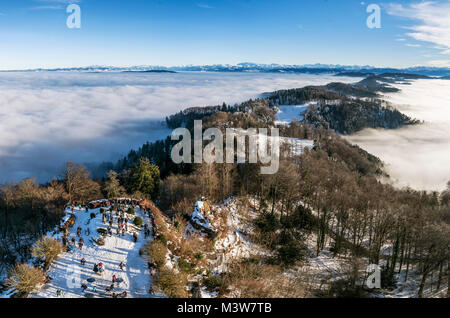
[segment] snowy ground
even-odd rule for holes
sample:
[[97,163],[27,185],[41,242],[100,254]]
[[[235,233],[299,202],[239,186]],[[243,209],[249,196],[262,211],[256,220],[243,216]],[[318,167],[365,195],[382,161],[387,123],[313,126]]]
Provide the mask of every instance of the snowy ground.
[[[235,129],[231,128],[231,131],[238,136],[257,136],[257,140],[255,137],[255,146],[263,147],[262,149],[272,148],[277,149],[277,145],[282,146],[288,146],[288,154],[292,155],[297,156],[302,154],[306,148],[311,149],[314,147],[314,140],[301,139],[288,137],[277,137],[256,132],[257,131],[252,132],[248,130]],[[253,141],[251,139],[249,146],[253,145]],[[259,148],[257,147],[257,152],[259,153]]]
[[[126,291],[129,297],[135,298],[156,297],[149,294],[149,289],[151,282],[151,278],[146,260],[139,256],[139,250],[147,241],[144,237],[144,233],[132,224],[128,223],[128,232],[123,236],[116,235],[117,223],[117,215],[113,224],[113,235],[105,237],[105,246],[98,246],[90,239],[99,237],[96,228],[107,228],[108,224],[103,224],[100,209],[94,209],[89,211],[74,209],[77,218],[75,224],[70,230],[68,240],[75,236],[78,245],[79,240],[75,233],[79,225],[82,229],[82,236],[86,245],[81,249],[77,246],[74,251],[62,254],[53,264],[48,273],[52,279],[49,283],[45,285],[36,293],[31,296],[37,298],[56,298],[58,289],[62,291],[61,297],[68,298],[91,297],[98,298],[111,297],[111,293],[104,290],[112,284],[112,275],[124,279],[120,284],[116,284],[114,292],[119,293]],[[105,270],[101,276],[93,272],[94,264],[100,262],[104,264]],[[149,224],[149,219],[141,209],[135,208],[136,216],[142,217],[145,223]],[[132,233],[137,231],[139,235],[137,243],[133,242]],[[84,293],[81,287],[82,282],[89,288]],[[97,213],[96,218],[90,221],[90,213]],[[82,266],[80,262],[82,258],[86,258],[86,265]],[[122,262],[126,265],[123,271],[118,266]],[[87,278],[95,278],[95,282],[91,283],[87,282]],[[87,236],[87,228],[91,233]]]
[[279,111],[276,115],[276,119],[275,123],[279,125],[287,125],[293,121],[295,119],[299,121],[303,119],[304,114],[312,103],[308,103],[310,104],[298,105],[291,105],[283,106],[285,105],[278,106],[279,110]]

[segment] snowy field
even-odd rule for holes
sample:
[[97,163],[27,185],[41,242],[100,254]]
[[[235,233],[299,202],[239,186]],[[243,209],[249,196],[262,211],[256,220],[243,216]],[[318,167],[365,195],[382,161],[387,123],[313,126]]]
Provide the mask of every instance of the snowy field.
[[[250,143],[254,142],[259,146],[257,152],[259,152],[259,147],[263,146],[262,149],[272,149],[273,144],[276,148],[277,142],[281,148],[286,147],[288,154],[292,156],[296,156],[300,155],[307,149],[311,150],[314,146],[314,140],[301,139],[288,137],[279,137],[278,140],[274,136],[262,134],[257,132],[257,137],[256,141],[251,140]],[[255,134],[251,134],[251,131],[229,128],[235,135],[240,136],[255,136]]]
[[303,116],[306,111],[311,104],[306,104],[302,105],[286,105],[288,106],[282,105],[278,106],[279,110],[279,111],[276,115],[276,119],[275,124],[280,125],[287,125],[293,121],[295,118],[298,122],[299,121],[303,120]]
[[[35,298],[57,298],[57,289],[62,291],[61,298],[76,298],[87,297],[100,298],[111,297],[112,293],[104,290],[112,284],[112,275],[124,280],[119,284],[115,284],[115,293],[127,292],[129,298],[143,298],[156,297],[149,294],[149,290],[151,282],[151,276],[145,259],[139,256],[139,249],[151,238],[145,239],[143,232],[128,221],[128,232],[123,236],[117,236],[116,231],[118,225],[116,220],[112,228],[113,235],[105,237],[105,246],[98,246],[90,239],[99,237],[96,228],[107,228],[108,224],[103,224],[100,209],[94,209],[89,211],[74,209],[77,218],[75,224],[70,230],[68,241],[72,238],[76,238],[77,245],[73,253],[69,252],[62,254],[53,264],[48,272],[52,280],[41,288],[42,289],[30,297]],[[93,272],[94,264],[101,262],[104,264],[105,270],[101,276]],[[78,246],[79,238],[75,235],[78,227],[82,227],[82,235],[85,245],[81,250]],[[145,223],[149,224],[149,217],[137,207],[136,216],[142,217]],[[132,232],[139,232],[138,243],[133,243]],[[84,293],[81,286],[84,282],[89,288]],[[90,213],[97,213],[96,219],[90,220]],[[83,267],[80,262],[84,257],[87,263]],[[126,265],[122,271],[119,266],[122,261]],[[94,278],[95,282],[91,283],[87,282],[87,278]],[[90,235],[85,232],[89,229]],[[69,208],[66,212],[70,212]]]

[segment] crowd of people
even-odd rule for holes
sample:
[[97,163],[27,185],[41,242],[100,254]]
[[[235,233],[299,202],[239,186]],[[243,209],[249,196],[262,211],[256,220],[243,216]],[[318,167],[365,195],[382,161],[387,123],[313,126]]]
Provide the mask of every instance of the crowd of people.
[[[129,212],[131,208],[134,215],[134,210],[139,207],[142,208],[151,221],[150,225],[144,224],[143,231],[146,239],[151,235],[151,229],[155,229],[156,224],[154,218],[149,209],[138,205],[142,201],[130,199],[119,199],[114,202],[107,200],[100,200],[91,202],[85,205],[75,202],[66,206],[66,210],[69,209],[72,211],[72,218],[75,218],[74,209],[89,211],[89,209],[94,209],[100,207],[100,212],[102,216],[102,221],[104,225],[108,224],[106,235],[113,236],[113,226],[117,223],[116,234],[119,236],[125,236],[129,229],[134,228],[130,225],[131,221]],[[75,237],[68,239],[69,233],[68,228],[71,226],[67,226],[62,229],[62,236],[61,240],[67,251],[73,253],[77,244],[81,251],[84,245],[84,241],[82,237],[83,228],[78,226]],[[114,298],[129,296],[126,291],[119,293],[115,292],[116,288],[124,281],[114,273],[111,278],[111,284],[104,289],[106,293],[108,293]],[[97,291],[97,286],[93,284],[96,280],[95,278],[89,278],[84,282],[80,286],[86,297],[92,297]],[[94,264],[92,270],[97,275],[102,276],[105,271],[105,265],[101,262]],[[132,239],[135,244],[138,240],[138,235],[137,231],[133,231],[132,235]],[[120,271],[125,271],[126,267],[125,262],[120,262],[119,267]],[[83,257],[80,261],[81,266],[86,266],[87,260]],[[156,265],[150,268],[153,277],[156,272]],[[57,297],[61,296],[62,291],[57,289]],[[153,287],[148,291],[153,294]],[[95,218],[95,215],[91,215],[91,218]],[[88,284],[92,286],[89,288]]]

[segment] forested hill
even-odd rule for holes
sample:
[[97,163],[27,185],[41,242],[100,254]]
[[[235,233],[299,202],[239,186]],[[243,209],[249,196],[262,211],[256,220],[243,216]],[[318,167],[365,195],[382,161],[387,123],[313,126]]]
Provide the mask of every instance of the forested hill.
[[322,86],[311,86],[295,89],[281,90],[266,94],[265,98],[247,101],[241,104],[212,106],[206,107],[192,107],[166,118],[168,128],[186,127],[191,128],[194,120],[198,120],[212,115],[218,112],[234,113],[241,112],[248,113],[253,111],[255,105],[264,105],[270,108],[281,105],[298,105],[307,104],[313,101],[317,104],[309,108],[303,120],[305,124],[328,129],[332,129],[341,134],[351,134],[366,128],[376,128],[393,129],[408,125],[418,124],[419,121],[406,116],[381,99],[380,93],[396,92],[400,90],[390,84],[405,83],[406,80],[422,78],[430,78],[422,75],[397,73],[379,74],[380,75],[369,74],[367,78],[354,84],[347,84],[335,82]]
[[322,86],[311,86],[298,89],[283,90],[272,93],[268,98],[274,105],[295,105],[306,104],[312,101],[317,103],[309,107],[302,122],[315,126],[333,130],[342,134],[351,134],[366,128],[376,128],[393,129],[408,125],[419,124],[418,120],[410,118],[397,110],[391,105],[381,99],[380,93],[396,92],[400,90],[390,84],[403,83],[407,80],[429,78],[421,75],[397,73],[388,73],[390,74],[371,75],[356,84],[332,83]]
[[167,126],[172,129],[180,127],[192,128],[194,120],[199,120],[219,112],[234,113],[242,112],[247,113],[253,111],[254,106],[262,104],[272,109],[278,105],[298,105],[305,104],[316,100],[318,107],[308,109],[309,116],[304,119],[305,123],[319,127],[334,129],[337,133],[350,134],[366,128],[383,128],[390,129],[418,123],[418,121],[408,117],[381,100],[377,99],[378,95],[365,87],[340,83],[332,83],[325,86],[310,86],[298,89],[283,90],[272,93],[269,97],[255,100],[250,100],[238,105],[229,105],[202,107],[193,107],[166,118]]
[[[429,77],[419,75],[398,73],[375,74],[367,73],[367,77],[363,80],[354,84],[346,84],[338,82],[334,82],[323,86],[310,86],[294,89],[281,90],[265,94],[265,97],[260,99],[247,101],[240,104],[230,105],[225,104],[213,106],[188,108],[166,118],[166,122],[169,128],[186,127],[191,126],[193,121],[206,117],[218,112],[226,112],[230,113],[241,112],[250,112],[253,110],[254,102],[263,103],[272,108],[279,105],[295,105],[304,104],[313,101],[342,101],[353,100],[356,98],[368,98],[373,99],[381,97],[379,93],[396,92],[400,90],[390,85],[394,83],[401,83],[408,79],[425,78]],[[377,127],[397,127],[398,123],[384,124]],[[380,104],[375,101],[373,107],[377,107]],[[337,120],[347,120],[344,116]],[[400,125],[409,123],[400,121]],[[375,119],[370,122],[381,122]],[[391,112],[387,108],[385,112]],[[365,127],[372,127],[369,124]]]
[[418,124],[418,120],[414,120],[395,109],[389,106],[384,106],[382,101],[371,101],[369,102],[361,100],[343,100],[333,105],[329,105],[325,103],[321,103],[310,106],[304,116],[304,122],[315,126],[333,130],[342,134],[351,134],[366,128],[378,128],[393,129],[408,125]]

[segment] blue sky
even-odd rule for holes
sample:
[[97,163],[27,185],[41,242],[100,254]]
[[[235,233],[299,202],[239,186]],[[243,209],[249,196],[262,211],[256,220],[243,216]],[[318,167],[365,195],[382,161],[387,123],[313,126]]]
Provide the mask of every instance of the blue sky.
[[[450,66],[450,0],[424,1],[366,2],[354,0],[129,0],[83,0],[79,1],[59,0],[1,0],[0,5],[0,69],[17,69],[104,65],[124,66],[135,65],[172,65],[252,62],[261,63],[298,64],[320,63],[403,67],[418,65]],[[66,7],[71,1],[81,6],[82,29],[69,29],[66,25]],[[381,6],[381,29],[369,29],[366,25],[367,14],[366,9],[371,2]]]

